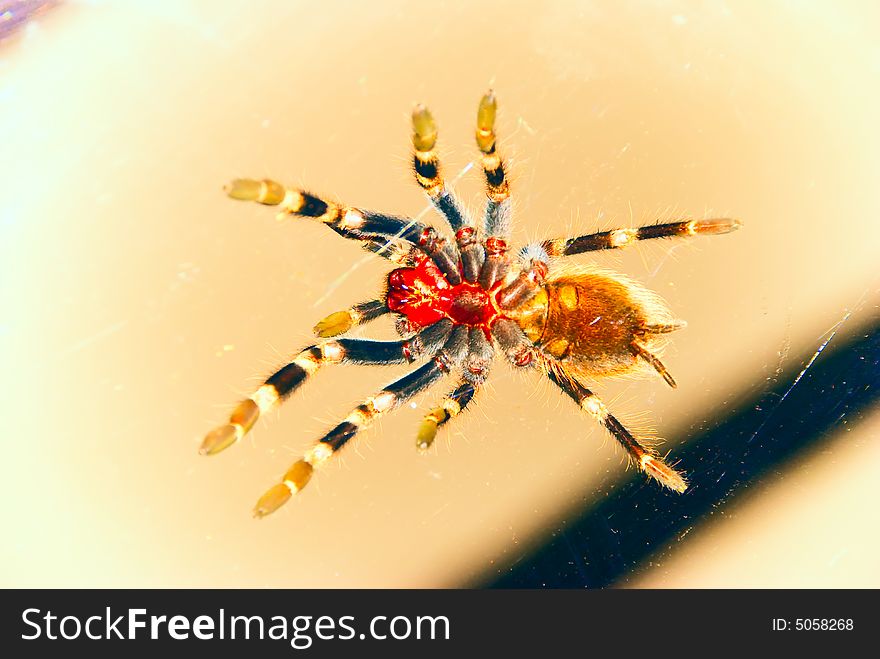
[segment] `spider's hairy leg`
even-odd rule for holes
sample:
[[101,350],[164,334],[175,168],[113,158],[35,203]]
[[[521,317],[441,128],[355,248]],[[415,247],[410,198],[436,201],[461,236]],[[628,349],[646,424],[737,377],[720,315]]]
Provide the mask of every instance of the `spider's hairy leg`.
[[584,410],[605,427],[621,445],[636,465],[645,473],[663,485],[679,493],[684,493],[688,486],[687,481],[680,473],[665,463],[661,457],[638,441],[614,416],[610,414],[602,401],[591,391],[582,385],[557,364],[552,363],[548,365],[548,377]]
[[439,406],[429,411],[420,425],[416,442],[418,448],[424,450],[431,446],[436,436],[438,428],[460,413],[472,399],[476,390],[487,378],[494,355],[494,348],[483,327],[471,327],[468,331],[468,340],[467,353],[462,363],[462,380],[459,386],[443,400]]
[[275,206],[280,206],[279,218],[287,214],[293,214],[311,218],[327,223],[336,222],[344,209],[338,204],[327,201],[304,191],[287,187],[276,181],[269,179],[258,180],[243,178],[231,181],[224,189],[230,198],[243,201],[253,201],[264,205]]
[[396,408],[444,376],[462,357],[466,344],[466,329],[459,326],[454,329],[441,350],[426,364],[387,386],[383,390],[360,405],[343,421],[325,435],[299,460],[282,476],[281,481],[269,489],[258,501],[254,509],[254,517],[262,518],[278,509],[307,484],[314,470],[324,464],[361,430],[367,427],[378,417]]
[[364,364],[389,364],[415,361],[425,350],[432,351],[445,340],[450,331],[451,321],[444,320],[429,327],[410,339],[399,341],[377,341],[353,339],[342,339],[335,341],[326,341],[309,347],[299,353],[294,360],[272,375],[250,396],[236,406],[226,423],[214,429],[205,436],[199,451],[202,455],[215,455],[241,440],[253,427],[259,417],[291,394],[324,365],[346,362]]
[[412,141],[414,149],[413,163],[416,180],[423,189],[435,207],[447,220],[453,231],[457,232],[463,228],[471,226],[472,222],[462,208],[459,202],[445,184],[436,150],[438,132],[436,124],[429,110],[423,104],[417,104],[412,113]]
[[[271,180],[236,179],[226,188],[229,196],[235,199],[253,201],[267,205],[281,206],[281,211],[277,217],[282,219],[290,215],[312,218],[322,222],[343,237],[364,242],[365,248],[394,262],[404,260],[412,250],[420,250],[431,258],[453,284],[460,283],[457,249],[438,236],[434,228],[415,220],[341,205],[321,198],[313,194],[290,188]],[[408,245],[410,250],[403,249]]]
[[466,380],[476,385],[480,385],[487,379],[491,365],[495,355],[495,351],[489,335],[483,327],[470,327],[468,337],[468,351],[462,365],[463,375]]
[[433,444],[439,427],[443,425],[463,411],[473,398],[476,388],[471,382],[463,381],[449,394],[442,400],[439,406],[430,410],[420,424],[416,440],[416,447],[421,450],[426,450]]
[[323,365],[340,363],[344,358],[344,351],[339,342],[330,341],[317,345],[311,346],[302,351],[288,364],[273,374],[252,394],[235,407],[227,423],[212,430],[204,438],[199,450],[202,455],[215,455],[241,440],[253,427],[260,416],[271,409],[282,399],[290,394]]
[[511,215],[509,182],[506,174],[504,162],[497,151],[497,142],[494,128],[497,111],[497,101],[493,91],[489,90],[482,98],[479,104],[477,114],[476,142],[481,152],[481,162],[486,182],[486,191],[488,199],[484,219],[484,229],[487,236],[506,238],[510,232]]
[[373,300],[355,305],[345,310],[334,312],[317,323],[313,329],[317,337],[326,338],[344,334],[354,327],[363,324],[389,312],[383,300]]
[[425,224],[402,217],[346,206],[298,189],[287,187],[271,179],[235,179],[225,187],[228,196],[236,200],[251,201],[266,205],[279,207],[278,220],[292,215],[314,219],[325,224],[344,237],[361,241],[371,241],[380,236],[404,241],[413,246],[417,246],[420,237],[428,228]]
[[485,257],[485,251],[483,246],[478,239],[477,231],[473,227],[467,226],[456,232],[456,243],[461,254],[462,274],[465,280],[472,283],[477,282]]
[[549,239],[542,243],[549,256],[566,256],[599,250],[623,248],[638,241],[658,238],[683,237],[702,235],[715,235],[729,233],[740,228],[742,224],[739,220],[726,218],[681,221],[642,226],[637,228],[621,228],[570,238]]
[[501,346],[505,356],[512,365],[519,367],[526,367],[534,365],[536,352],[533,345],[516,322],[510,319],[502,318],[495,322],[491,333]]

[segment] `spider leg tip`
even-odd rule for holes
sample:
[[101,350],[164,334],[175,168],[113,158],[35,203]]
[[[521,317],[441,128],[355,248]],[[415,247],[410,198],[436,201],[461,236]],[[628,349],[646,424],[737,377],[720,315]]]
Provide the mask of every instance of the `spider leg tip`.
[[270,488],[257,502],[253,511],[253,515],[256,519],[260,519],[276,511],[291,498],[292,493],[289,487],[283,481]]
[[336,336],[344,333],[350,330],[354,323],[350,313],[347,311],[339,311],[331,314],[320,321],[314,326],[313,331],[315,335],[321,338],[326,338]]
[[434,148],[437,138],[437,128],[433,117],[427,107],[424,104],[420,103],[414,107],[412,112],[413,144],[417,152],[429,152]]
[[205,437],[199,449],[199,454],[206,456],[218,454],[238,441],[239,437],[239,427],[232,424],[226,424],[216,428],[208,433]]
[[224,191],[228,197],[238,200],[247,201],[254,201],[259,198],[262,187],[262,182],[250,179],[235,179],[223,186]]
[[429,420],[422,423],[419,429],[416,440],[416,446],[419,452],[425,453],[433,445],[437,432],[437,425]]

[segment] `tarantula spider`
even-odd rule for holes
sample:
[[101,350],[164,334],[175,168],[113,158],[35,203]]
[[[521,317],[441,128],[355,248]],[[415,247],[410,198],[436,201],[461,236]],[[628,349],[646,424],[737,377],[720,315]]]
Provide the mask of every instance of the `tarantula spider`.
[[324,365],[344,363],[373,364],[411,363],[426,355],[430,360],[362,403],[343,421],[327,433],[258,500],[254,512],[256,518],[271,514],[307,485],[313,473],[373,420],[397,407],[452,371],[458,373],[458,384],[439,405],[425,416],[417,435],[418,448],[431,446],[439,427],[461,412],[486,379],[497,347],[515,367],[541,369],[551,381],[608,430],[642,471],[672,490],[683,493],[688,486],[684,477],[628,431],[581,381],[635,372],[649,365],[673,388],[675,382],[657,356],[666,334],[683,327],[655,294],[626,278],[588,265],[564,265],[561,258],[590,251],[622,248],[644,239],[729,233],[741,225],[732,219],[690,220],[611,230],[570,238],[552,239],[522,248],[518,259],[511,258],[507,241],[511,226],[511,201],[504,163],[497,152],[494,128],[497,105],[491,90],[479,103],[476,135],[489,198],[479,230],[444,182],[435,150],[438,129],[429,111],[419,104],[412,113],[415,178],[454,233],[455,244],[439,236],[435,229],[416,220],[344,206],[269,180],[237,179],[226,188],[229,197],[280,207],[281,214],[314,218],[400,267],[389,273],[385,292],[380,297],[332,314],[318,323],[314,331],[321,338],[333,337],[389,312],[396,314],[401,341],[380,341],[345,338],[326,340],[306,348],[235,408],[228,422],[207,434],[199,452],[212,456],[237,442],[252,428],[259,416],[288,396]]

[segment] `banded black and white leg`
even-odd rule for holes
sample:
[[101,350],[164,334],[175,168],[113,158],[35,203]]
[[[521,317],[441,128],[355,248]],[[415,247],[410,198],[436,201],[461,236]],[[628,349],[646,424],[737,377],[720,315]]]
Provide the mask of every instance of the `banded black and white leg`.
[[445,319],[425,329],[414,337],[399,341],[379,341],[356,339],[342,339],[327,341],[308,347],[302,351],[288,364],[270,376],[252,395],[241,402],[235,407],[227,422],[208,433],[201,444],[200,453],[204,455],[215,455],[241,440],[253,427],[260,416],[288,397],[323,366],[344,363],[371,365],[413,362],[423,354],[432,352],[446,340],[451,330],[452,322]]
[[294,463],[277,484],[270,488],[258,501],[253,514],[260,518],[272,513],[289,500],[292,495],[302,490],[311,478],[315,469],[323,465],[358,433],[379,417],[393,410],[449,373],[451,369],[459,364],[467,348],[467,329],[459,325],[453,329],[443,346],[429,362],[385,387],[382,391],[364,401],[343,421],[327,433],[300,459]]
[[486,257],[479,276],[480,284],[486,288],[491,288],[495,282],[503,278],[506,272],[508,244],[512,220],[512,210],[509,183],[504,162],[498,152],[496,135],[494,128],[497,111],[497,101],[491,90],[481,99],[477,113],[476,141],[481,153],[481,163],[485,178],[487,200],[483,221],[483,232],[485,237]]
[[468,332],[468,351],[462,362],[462,378],[458,386],[442,400],[440,404],[426,414],[418,430],[416,444],[419,449],[426,450],[434,443],[438,429],[463,411],[472,400],[476,391],[487,379],[494,356],[494,347],[482,327],[471,327]]
[[684,492],[687,488],[687,482],[681,474],[664,462],[662,458],[635,438],[617,418],[610,414],[598,396],[578,382],[576,378],[565,371],[559,364],[548,362],[537,354],[534,348],[516,324],[512,321],[505,320],[496,323],[494,334],[503,348],[508,359],[514,365],[520,367],[534,367],[542,364],[551,381],[559,387],[583,409],[604,426],[626,451],[629,458],[644,472],[657,480],[665,486],[678,492]]
[[288,187],[272,180],[236,179],[226,187],[227,194],[234,199],[255,202],[280,208],[279,219],[291,215],[314,219],[325,224],[342,237],[364,242],[364,247],[397,263],[408,256],[405,247],[419,249],[431,258],[447,276],[460,279],[458,268],[458,254],[441,239],[437,237],[436,230],[421,222],[407,218],[345,206],[304,191]]
[[598,396],[578,382],[576,378],[557,365],[548,364],[548,378],[606,429],[624,449],[628,456],[639,469],[665,486],[681,494],[689,487],[681,473],[665,463],[663,459],[652,450],[640,442],[633,435],[618,419],[611,414]]
[[425,416],[419,427],[416,440],[417,449],[426,450],[431,447],[436,437],[439,428],[461,413],[471,401],[476,391],[476,387],[473,383],[466,381],[461,381],[458,386],[443,399],[438,406],[430,410]]
[[639,241],[658,238],[689,237],[701,235],[716,235],[728,233],[741,228],[740,220],[725,218],[682,221],[662,223],[635,228],[621,228],[588,234],[572,238],[562,238],[546,240],[542,244],[548,255],[552,257],[573,255],[592,251],[623,248]]
[[[438,130],[430,111],[422,104],[415,106],[412,115],[413,166],[416,180],[425,192],[432,204],[446,219],[456,238],[456,245],[453,251],[457,260],[461,259],[462,273],[467,281],[476,282],[483,259],[483,248],[478,240],[474,223],[445,182],[436,149]],[[453,285],[460,283],[461,278],[447,276]]]

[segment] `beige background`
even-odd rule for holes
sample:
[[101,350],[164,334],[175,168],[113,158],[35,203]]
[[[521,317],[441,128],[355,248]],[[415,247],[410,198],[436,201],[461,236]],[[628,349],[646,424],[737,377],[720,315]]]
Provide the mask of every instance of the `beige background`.
[[[474,159],[473,122],[477,100],[490,84],[499,93],[502,147],[512,164],[519,241],[682,216],[736,215],[747,224],[738,234],[684,243],[663,242],[594,258],[655,288],[689,324],[665,358],[681,387],[671,391],[659,380],[596,387],[625,422],[654,426],[673,451],[676,437],[801,369],[799,356],[814,349],[849,308],[855,310],[840,336],[877,317],[880,14],[873,3],[410,3],[373,3],[69,2],[0,48],[0,240],[3,455],[0,585],[19,586],[453,586],[480,583],[520,559],[543,535],[563,527],[586,503],[614,489],[627,472],[619,450],[536,374],[516,375],[500,362],[474,410],[455,422],[428,457],[416,454],[413,435],[422,414],[445,390],[436,388],[367,433],[285,510],[259,523],[249,517],[255,498],[324,430],[403,369],[340,368],[322,374],[240,445],[211,460],[196,455],[199,440],[262,378],[308,342],[316,319],[375,293],[387,265],[374,259],[339,281],[363,251],[309,222],[275,223],[272,210],[226,200],[220,187],[234,176],[272,176],[365,207],[414,214],[426,206],[408,171],[408,111],[416,100],[429,104],[440,124],[444,159],[450,178]],[[875,417],[828,450],[797,463],[785,476],[752,488],[740,506],[726,506],[708,527],[663,550],[631,586],[880,586],[876,551],[878,485],[872,469],[880,421]],[[479,172],[471,169],[457,187],[475,210],[482,200]],[[356,334],[390,338],[390,323],[378,322]]]

